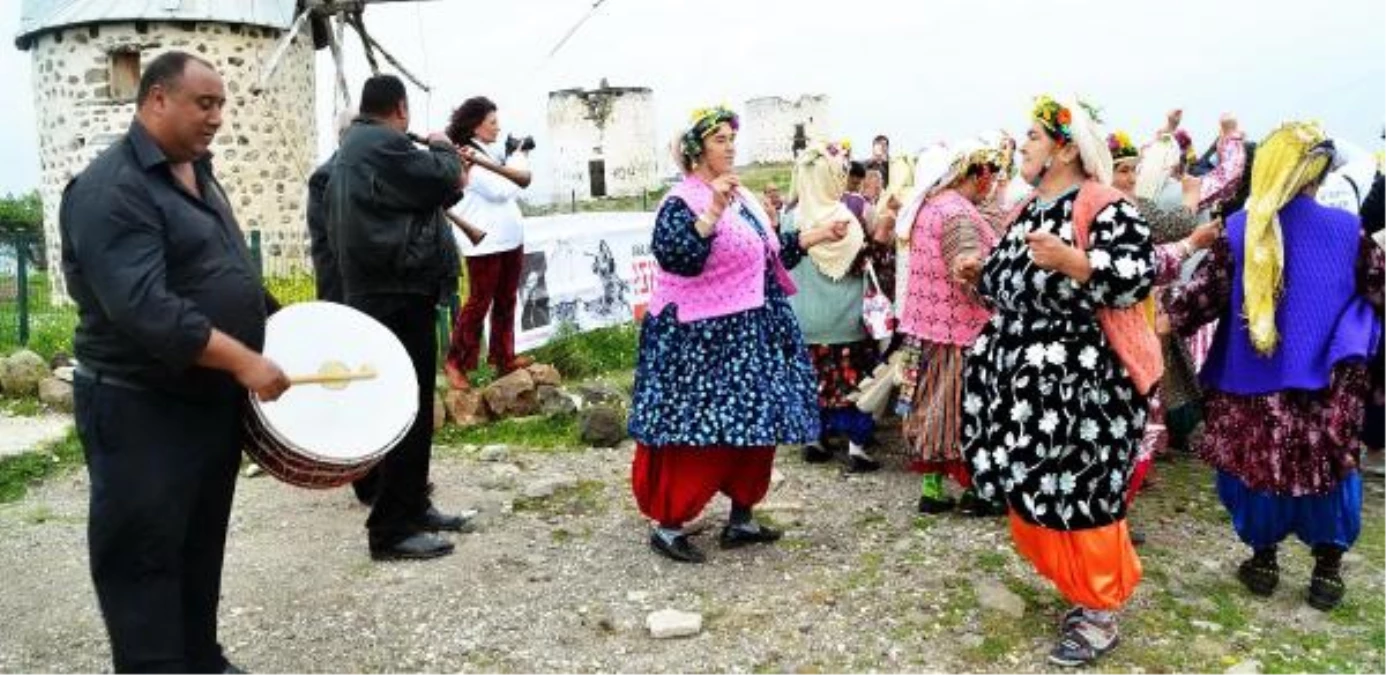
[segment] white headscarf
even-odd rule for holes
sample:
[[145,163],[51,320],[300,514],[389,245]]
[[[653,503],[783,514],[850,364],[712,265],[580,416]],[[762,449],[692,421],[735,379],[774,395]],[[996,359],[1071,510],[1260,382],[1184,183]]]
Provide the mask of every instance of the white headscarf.
[[914,184],[909,197],[898,214],[895,227],[896,237],[903,240],[909,239],[915,218],[927,198],[939,182],[947,175],[952,163],[952,154],[947,144],[941,141],[926,147],[918,156],[915,167]]
[[844,156],[837,147],[815,142],[800,153],[794,167],[791,190],[798,200],[796,220],[799,231],[806,231],[843,220],[849,223],[847,234],[842,240],[822,243],[809,249],[809,257],[821,273],[835,281],[846,275],[865,243],[864,227],[852,212],[840,201],[845,188],[847,169]]
[[1183,154],[1172,135],[1162,134],[1159,138],[1145,147],[1137,167],[1135,193],[1140,198],[1155,200],[1165,188],[1172,178],[1174,168],[1183,161]]
[[1070,128],[1073,142],[1077,145],[1084,170],[1091,177],[1106,185],[1111,185],[1113,174],[1113,161],[1106,139],[1106,134],[1101,125],[1089,112],[1088,108],[1078,103],[1077,97],[1069,97],[1062,101],[1062,105],[1069,110],[1071,117]]

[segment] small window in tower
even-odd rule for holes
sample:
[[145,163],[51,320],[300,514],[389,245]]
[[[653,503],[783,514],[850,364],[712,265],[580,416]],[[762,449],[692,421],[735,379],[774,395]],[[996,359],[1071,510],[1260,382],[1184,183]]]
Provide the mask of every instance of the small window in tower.
[[137,95],[140,76],[140,52],[136,50],[121,50],[110,53],[110,74],[109,85],[111,98],[120,101],[134,100]]

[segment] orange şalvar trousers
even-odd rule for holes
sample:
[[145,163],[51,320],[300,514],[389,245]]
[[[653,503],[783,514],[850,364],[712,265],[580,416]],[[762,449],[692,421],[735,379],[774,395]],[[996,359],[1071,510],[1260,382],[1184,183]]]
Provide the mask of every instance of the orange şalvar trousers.
[[1142,576],[1142,568],[1130,539],[1127,523],[1123,520],[1103,527],[1071,531],[1059,531],[1028,523],[1012,512],[1009,516],[1012,535],[1017,551],[1031,562],[1038,573],[1052,581],[1067,600],[1078,606],[1095,610],[1114,610],[1120,608],[1132,595]]

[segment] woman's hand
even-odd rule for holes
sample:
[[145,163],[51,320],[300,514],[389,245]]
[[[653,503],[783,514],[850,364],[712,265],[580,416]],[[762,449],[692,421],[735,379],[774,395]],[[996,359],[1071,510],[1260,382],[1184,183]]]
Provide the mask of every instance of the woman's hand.
[[1086,253],[1065,243],[1058,236],[1045,232],[1031,232],[1026,235],[1026,241],[1029,246],[1031,258],[1040,269],[1060,272],[1080,282],[1086,282],[1091,275],[1091,270]]
[[720,219],[725,209],[732,201],[735,191],[740,185],[740,178],[734,174],[725,174],[712,180],[710,184],[713,190],[713,204],[706,215],[714,222]]
[[846,220],[840,220],[817,227],[810,230],[800,232],[799,237],[800,247],[806,250],[823,243],[829,243],[839,241],[847,235],[850,223]]
[[954,263],[952,271],[952,278],[954,282],[967,287],[974,287],[978,283],[982,269],[982,261],[977,255],[967,254],[958,257]]
[[1212,245],[1221,235],[1221,230],[1222,220],[1216,219],[1197,227],[1193,231],[1186,239],[1190,251],[1197,251],[1206,249]]

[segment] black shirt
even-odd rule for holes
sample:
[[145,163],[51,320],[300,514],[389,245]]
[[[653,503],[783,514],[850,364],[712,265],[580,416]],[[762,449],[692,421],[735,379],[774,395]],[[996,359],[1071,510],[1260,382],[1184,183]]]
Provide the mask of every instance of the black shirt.
[[310,236],[310,250],[314,271],[317,299],[340,303],[344,302],[344,295],[335,252],[332,250],[327,231],[327,212],[326,195],[336,154],[315,170],[309,179],[309,194],[306,212],[308,229]]
[[158,389],[195,398],[216,399],[240,392],[230,374],[195,366],[215,327],[257,351],[262,348],[269,302],[222,187],[214,178],[209,155],[193,162],[200,198],[184,189],[173,174],[167,158],[141,123],[135,120],[126,135],[99,156],[66,187],[59,211],[63,270],[70,294],[80,310],[73,348],[78,361],[90,369]]

